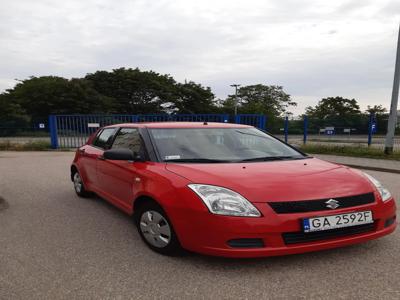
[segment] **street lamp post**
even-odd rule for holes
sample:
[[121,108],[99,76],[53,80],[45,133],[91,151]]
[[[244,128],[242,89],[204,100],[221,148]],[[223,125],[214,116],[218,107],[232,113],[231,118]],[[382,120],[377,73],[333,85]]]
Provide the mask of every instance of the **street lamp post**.
[[238,91],[238,87],[240,87],[240,84],[233,84],[229,86],[234,87],[235,87],[235,108],[234,112],[235,116],[237,115],[238,103],[237,93]]
[[390,112],[389,116],[387,133],[385,143],[385,148],[384,152],[387,154],[391,154],[393,152],[394,140],[395,131],[397,118],[397,111],[399,91],[400,69],[400,26],[399,28],[398,41],[397,46],[397,50],[395,68],[394,79],[392,93]]

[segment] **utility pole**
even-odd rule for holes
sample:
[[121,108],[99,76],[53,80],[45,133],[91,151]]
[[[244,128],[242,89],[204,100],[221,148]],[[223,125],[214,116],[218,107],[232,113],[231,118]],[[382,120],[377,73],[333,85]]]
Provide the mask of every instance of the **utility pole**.
[[234,113],[236,117],[237,114],[238,102],[237,93],[238,95],[237,91],[238,93],[238,87],[240,87],[240,84],[233,84],[229,86],[234,87],[235,87],[235,108]]
[[385,154],[390,154],[393,152],[394,140],[395,131],[397,119],[397,111],[399,91],[400,69],[400,25],[399,27],[399,31],[398,35],[397,48],[395,68],[393,85],[391,103],[388,125],[387,133],[385,143],[385,148],[384,150]]

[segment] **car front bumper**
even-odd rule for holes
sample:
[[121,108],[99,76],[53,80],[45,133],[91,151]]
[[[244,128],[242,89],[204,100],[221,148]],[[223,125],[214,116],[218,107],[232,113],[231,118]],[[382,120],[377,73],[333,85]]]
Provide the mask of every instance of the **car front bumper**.
[[[261,257],[294,254],[346,246],[372,240],[391,233],[396,229],[396,207],[394,199],[384,202],[378,198],[374,203],[350,208],[317,212],[282,214],[277,214],[265,203],[258,203],[254,204],[264,216],[257,218],[232,217],[215,215],[203,210],[188,211],[183,214],[189,218],[179,218],[174,225],[181,243],[185,249],[195,252],[209,255],[229,257]],[[301,219],[311,217],[371,210],[373,215],[374,225],[372,229],[366,232],[358,233],[336,237],[325,238],[320,240],[293,244],[286,244],[282,234],[301,232]],[[238,248],[229,245],[228,241],[237,239],[256,239],[262,241],[263,246],[242,247]],[[389,224],[391,219],[393,223]]]

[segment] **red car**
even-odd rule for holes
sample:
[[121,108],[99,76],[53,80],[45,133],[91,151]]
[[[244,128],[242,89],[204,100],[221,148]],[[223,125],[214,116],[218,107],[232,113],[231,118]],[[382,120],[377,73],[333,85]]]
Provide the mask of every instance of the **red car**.
[[378,238],[393,232],[396,226],[396,211],[395,202],[389,191],[374,178],[360,171],[314,158],[253,127],[245,125],[217,123],[133,123],[108,126],[101,129],[88,140],[87,144],[78,149],[71,167],[71,176],[76,192],[80,197],[95,193],[134,217],[140,236],[150,248],[162,254],[175,255],[184,249],[203,254],[233,257],[256,257],[299,253],[345,246]]

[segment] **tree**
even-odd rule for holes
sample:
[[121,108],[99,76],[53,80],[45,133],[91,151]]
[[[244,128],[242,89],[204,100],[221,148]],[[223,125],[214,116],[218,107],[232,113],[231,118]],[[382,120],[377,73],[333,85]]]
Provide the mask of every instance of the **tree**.
[[387,109],[381,105],[375,105],[372,107],[368,105],[367,108],[366,112],[369,114],[374,113],[372,114],[378,115],[382,115],[387,113]]
[[[282,119],[290,106],[297,106],[296,102],[292,101],[290,95],[283,91],[283,86],[256,84],[258,85],[252,85],[240,87],[238,90],[238,113],[253,114],[263,114],[267,116],[267,126],[269,131],[274,132],[278,132],[283,125],[283,119]],[[236,101],[235,99],[235,95],[229,95],[222,106],[226,112],[233,113]]]
[[100,93],[113,99],[115,108],[115,112],[122,113],[143,114],[168,112],[169,113],[207,113],[215,111],[214,99],[214,95],[209,87],[204,87],[201,85],[191,81],[187,83],[177,83],[170,75],[162,75],[152,71],[142,71],[138,69],[129,69],[121,68],[116,69],[111,72],[103,71],[98,71],[92,74],[88,74],[85,79],[91,82],[95,89]]
[[177,98],[173,100],[174,105],[179,113],[212,113],[216,111],[216,104],[214,101],[215,96],[214,95],[209,87],[205,88],[201,85],[191,81],[183,84],[177,83]]
[[17,127],[27,127],[29,123],[30,119],[23,108],[19,104],[11,100],[7,94],[0,94],[0,127],[6,128]]
[[347,128],[355,128],[359,131],[363,131],[366,126],[364,118],[362,116],[359,105],[355,99],[349,99],[336,96],[338,97],[329,97],[321,99],[315,107],[306,107],[306,114],[310,119],[310,127],[318,127],[320,128],[328,126]]
[[15,104],[22,108],[26,114],[30,116],[33,122],[42,122],[47,120],[49,114],[87,113],[100,113],[107,112],[112,106],[110,99],[96,92],[87,81],[80,79],[73,79],[69,80],[61,77],[51,76],[45,76],[41,77],[32,77],[26,80],[21,81],[12,89],[8,89],[3,95],[7,102]]
[[320,101],[318,103],[315,107],[306,107],[306,114],[310,116],[316,117],[321,119],[334,118],[338,117],[341,118],[348,116],[360,114],[360,107],[355,99],[348,99],[341,97],[327,97],[329,98],[324,98]]
[[120,68],[112,71],[98,71],[92,74],[88,74],[83,78],[66,79],[61,77],[53,76],[31,77],[25,80],[21,80],[15,87],[0,94],[0,121],[21,119],[25,122],[37,123],[46,122],[49,114],[81,114],[104,113],[134,114],[173,113],[211,113],[217,111],[218,107],[214,101],[214,95],[209,88],[193,82],[177,83],[170,75],[161,75],[152,71],[141,71],[137,68],[133,69]]
[[103,71],[98,71],[92,74],[85,75],[85,79],[90,82],[96,91],[103,95],[113,99],[114,103],[114,112],[119,113],[139,114],[154,113],[159,113],[163,111],[162,104],[172,102],[176,99],[177,94],[175,81],[170,75],[161,75],[152,71],[141,71],[137,68],[133,69],[118,68],[120,69],[115,69],[111,72]]
[[[292,100],[289,94],[285,93],[282,86],[256,84],[258,85],[252,85],[240,87],[238,90],[239,108],[239,113],[247,113],[264,114],[270,117],[277,117],[282,116],[286,112],[288,107],[297,105],[297,103]],[[227,109],[233,110],[235,103],[235,95],[229,95],[224,104]]]

